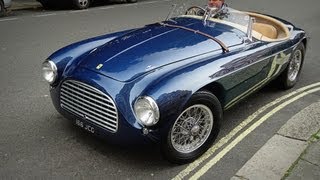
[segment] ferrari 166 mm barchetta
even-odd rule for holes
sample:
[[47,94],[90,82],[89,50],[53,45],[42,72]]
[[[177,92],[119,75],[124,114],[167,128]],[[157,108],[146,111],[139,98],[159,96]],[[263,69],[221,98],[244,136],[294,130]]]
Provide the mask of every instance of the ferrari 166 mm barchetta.
[[194,6],[186,10],[185,14],[139,28],[108,34],[74,43],[55,52],[43,63],[43,76],[50,84],[50,92],[54,106],[59,112],[77,125],[94,134],[122,143],[131,143],[150,140],[161,143],[161,147],[165,158],[174,163],[185,163],[193,161],[206,151],[214,142],[218,134],[224,111],[271,81],[275,79],[284,90],[293,87],[297,82],[303,63],[308,39],[305,31],[282,19],[257,13],[239,11],[229,8],[228,13],[217,19],[213,11]]

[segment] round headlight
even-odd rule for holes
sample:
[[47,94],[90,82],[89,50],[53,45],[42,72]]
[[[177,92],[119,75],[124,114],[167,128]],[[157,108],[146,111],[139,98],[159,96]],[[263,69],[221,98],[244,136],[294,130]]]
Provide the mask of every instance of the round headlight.
[[159,118],[159,111],[158,107],[156,103],[152,98],[147,96],[142,96],[144,97],[139,97],[136,101],[134,105],[134,109],[136,117],[140,120],[142,124],[146,126],[150,126],[154,125],[158,122]]
[[43,76],[46,81],[51,84],[56,80],[58,74],[57,73],[57,68],[54,62],[50,61],[46,60],[48,61],[45,61],[42,65],[42,70]]

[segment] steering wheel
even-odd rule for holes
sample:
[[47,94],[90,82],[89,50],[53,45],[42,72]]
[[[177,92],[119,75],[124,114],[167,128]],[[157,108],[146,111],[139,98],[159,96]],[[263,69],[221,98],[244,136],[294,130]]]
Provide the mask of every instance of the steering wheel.
[[185,15],[194,15],[201,16],[205,14],[206,10],[204,8],[197,6],[192,6],[190,7],[186,10]]

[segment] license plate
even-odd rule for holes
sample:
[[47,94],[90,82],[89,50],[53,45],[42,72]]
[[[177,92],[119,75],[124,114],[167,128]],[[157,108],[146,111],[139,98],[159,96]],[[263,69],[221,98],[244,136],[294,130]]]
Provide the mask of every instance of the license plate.
[[89,132],[94,134],[95,132],[95,131],[94,127],[93,127],[78,119],[77,118],[75,124],[85,130]]

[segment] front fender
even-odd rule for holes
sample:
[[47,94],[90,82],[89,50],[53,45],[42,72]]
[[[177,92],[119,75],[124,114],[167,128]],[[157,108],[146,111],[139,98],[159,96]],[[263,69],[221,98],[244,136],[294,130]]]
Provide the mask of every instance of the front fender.
[[219,77],[213,76],[223,68],[222,65],[233,59],[233,58],[237,53],[237,51],[223,55],[219,50],[215,52],[212,52],[165,66],[153,71],[136,81],[131,92],[134,96],[130,96],[130,102],[134,103],[137,97],[146,95],[151,97],[156,101],[160,111],[160,121],[154,128],[166,126],[169,122],[177,118],[192,95],[200,89],[209,84],[216,81]]

